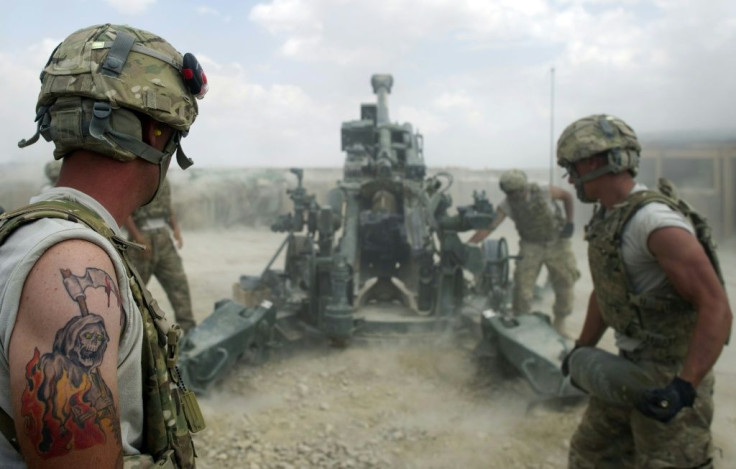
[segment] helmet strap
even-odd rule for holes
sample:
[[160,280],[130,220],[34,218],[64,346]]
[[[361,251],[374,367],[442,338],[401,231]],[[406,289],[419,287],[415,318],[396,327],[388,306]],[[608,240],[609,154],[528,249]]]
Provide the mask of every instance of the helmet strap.
[[120,75],[127,60],[129,54],[135,42],[135,36],[123,31],[118,31],[115,39],[112,44],[103,64],[101,66],[101,74],[106,76],[117,77]]
[[37,122],[37,129],[34,135],[28,139],[23,139],[18,142],[18,147],[23,148],[32,145],[38,141],[40,135],[42,135],[46,141],[51,141],[51,136],[48,132],[51,119],[49,112],[50,106],[40,106],[37,111],[36,117],[34,121]]
[[617,174],[625,170],[629,170],[636,167],[638,160],[638,153],[628,149],[624,150],[617,148],[606,152],[607,163],[604,165],[582,176],[578,176],[574,182],[578,198],[583,202],[591,203],[596,201],[588,199],[585,195],[583,187],[584,183],[592,180],[609,173]]

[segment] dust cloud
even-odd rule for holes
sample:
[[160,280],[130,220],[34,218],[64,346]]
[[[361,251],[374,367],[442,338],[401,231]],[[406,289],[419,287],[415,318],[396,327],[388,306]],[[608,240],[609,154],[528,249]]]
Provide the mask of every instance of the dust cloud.
[[[237,364],[201,403],[209,427],[195,436],[200,468],[290,469],[303,468],[550,468],[565,467],[570,438],[585,408],[582,404],[560,407],[545,405],[522,378],[508,376],[494,368],[484,368],[471,357],[479,331],[454,338],[441,337],[431,341],[397,343],[357,344],[341,351],[317,343],[299,353],[276,351],[269,362],[258,368]],[[199,322],[212,312],[215,301],[232,296],[232,286],[243,274],[259,275],[284,238],[282,234],[269,232],[266,222],[249,225],[232,208],[249,201],[236,198],[228,203],[227,196],[238,184],[202,178],[197,182],[175,173],[171,175],[175,193],[188,194],[188,202],[177,207],[184,226],[182,254],[192,293],[195,315]],[[736,349],[727,346],[716,367],[716,410],[713,428],[717,467],[736,467],[736,449],[730,444],[736,429]],[[577,221],[573,244],[582,277],[576,285],[576,309],[566,326],[569,335],[575,336],[580,330],[591,284],[582,232],[582,222]],[[12,183],[5,170],[0,178],[0,205],[10,208],[20,205],[44,183],[40,167]],[[736,289],[736,239],[722,241],[719,251],[732,306]],[[499,202],[493,173],[467,175],[471,183],[456,186],[487,188],[492,202]],[[518,238],[511,222],[504,223],[492,237],[505,237],[513,254],[517,251]],[[340,177],[339,170],[304,179],[307,189],[321,178],[326,188]],[[154,278],[149,286],[166,311],[171,309],[159,284]],[[547,291],[535,309],[551,311],[552,294]],[[456,206],[471,203],[471,192],[454,195]],[[213,187],[226,201],[200,195]],[[193,212],[210,209],[227,214],[225,218]],[[601,347],[614,349],[611,333],[605,335]],[[295,182],[287,176],[283,179],[292,188]]]
[[[264,468],[334,467],[339,468],[565,468],[569,440],[585,408],[582,404],[560,407],[545,405],[522,378],[505,376],[496,369],[481,369],[471,356],[475,338],[469,336],[451,340],[443,338],[431,343],[382,344],[358,344],[344,351],[318,345],[298,354],[277,354],[261,368],[237,365],[202,403],[210,427],[197,436],[201,467]],[[185,246],[182,252],[192,288],[197,318],[201,320],[212,311],[213,302],[220,298],[230,297],[232,285],[242,274],[259,274],[284,237],[264,229],[241,228],[229,230],[185,232]],[[717,467],[736,467],[736,450],[729,444],[736,429],[733,394],[736,389],[736,351],[728,346],[716,367],[716,413],[713,425]],[[587,268],[586,247],[579,229],[574,236],[574,248],[583,277],[576,285],[576,308],[567,325],[568,334],[575,336],[581,328],[591,282]],[[736,267],[733,262],[736,239],[721,243],[720,252],[732,305],[736,288]],[[519,240],[511,223],[504,223],[494,235],[506,237],[513,252]],[[552,294],[548,291],[536,306],[541,311],[551,311]],[[612,334],[606,333],[601,346],[613,350]],[[162,294],[157,284],[151,288],[159,298]]]

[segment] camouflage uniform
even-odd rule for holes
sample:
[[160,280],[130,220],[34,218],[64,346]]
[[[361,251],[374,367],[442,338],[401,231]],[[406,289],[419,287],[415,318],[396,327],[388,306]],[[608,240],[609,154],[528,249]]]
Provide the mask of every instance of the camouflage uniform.
[[[720,278],[720,269],[707,222],[685,202],[678,198],[672,185],[667,180],[660,180],[659,193],[636,185],[624,200],[608,206],[599,205],[586,229],[589,263],[593,281],[598,320],[615,330],[620,355],[642,368],[654,381],[654,387],[645,393],[637,407],[613,405],[593,396],[570,445],[569,464],[570,469],[602,468],[712,468],[710,426],[714,412],[713,403],[714,376],[712,370],[708,371],[687,401],[683,391],[677,390],[678,404],[671,404],[674,413],[648,416],[651,396],[661,396],[656,393],[671,388],[678,379],[687,385],[679,376],[690,348],[698,316],[694,305],[684,300],[667,277],[657,259],[652,255],[650,271],[660,274],[657,282],[633,275],[642,273],[641,267],[632,263],[623,251],[639,253],[648,249],[649,234],[660,228],[678,227],[694,233]],[[559,138],[557,150],[558,164],[568,170],[580,201],[595,202],[586,192],[585,184],[606,174],[630,173],[632,183],[637,173],[641,148],[635,133],[624,121],[610,115],[593,115],[571,123]],[[579,175],[577,163],[592,157],[605,158],[605,162]],[[664,400],[656,403],[663,412],[668,410]]]
[[560,231],[566,223],[558,206],[553,210],[548,199],[537,184],[528,184],[529,200],[517,200],[507,197],[505,201],[510,209],[508,215],[514,222],[520,237],[520,250],[514,273],[513,308],[514,313],[530,313],[534,288],[542,266],[547,266],[555,296],[553,310],[556,320],[571,314],[574,299],[573,292],[574,283],[580,276],[572,250],[570,239],[560,237]]
[[154,275],[163,288],[172,306],[177,321],[185,333],[196,325],[193,315],[190,292],[182,261],[172,238],[169,223],[172,214],[171,205],[171,191],[169,181],[165,180],[160,192],[152,202],[136,210],[132,216],[135,224],[150,248],[150,252],[131,249],[129,255],[131,261],[145,283]]
[[[654,291],[638,295],[633,293],[624,266],[621,248],[621,234],[625,225],[638,209],[651,202],[663,202],[677,210],[676,202],[650,191],[639,191],[631,194],[626,203],[606,216],[604,208],[598,211],[585,231],[589,244],[589,261],[599,307],[604,321],[619,333],[640,341],[641,345],[633,351],[622,350],[621,354],[648,372],[658,386],[665,386],[680,370],[687,352],[696,318],[694,307],[682,299],[669,283]],[[665,424],[642,414],[631,407],[616,407],[592,397],[580,425],[572,438],[569,461],[569,468],[594,468],[605,462],[613,467],[661,468],[670,467],[709,467],[711,448],[710,426],[714,412],[713,399],[714,376],[711,370],[696,389],[697,397],[692,407],[683,408],[672,421]]]
[[[41,136],[54,143],[54,158],[60,160],[83,150],[89,157],[112,158],[123,163],[139,159],[157,167],[159,178],[156,188],[160,191],[173,154],[182,170],[194,163],[182,151],[181,139],[187,135],[198,113],[197,99],[204,97],[208,87],[202,68],[192,54],[182,54],[161,37],[130,26],[103,24],[81,29],[71,34],[53,51],[40,76],[41,88],[36,106],[36,133],[18,143],[21,148],[34,144]],[[131,419],[123,424],[132,426],[130,445],[136,452],[124,447],[122,456],[124,467],[195,468],[195,455],[191,434],[205,427],[194,395],[185,388],[176,366],[180,330],[176,324],[170,325],[126,256],[129,245],[117,232],[117,223],[103,203],[94,197],[103,191],[96,187],[88,194],[73,182],[70,187],[56,188],[56,192],[77,194],[55,200],[43,200],[2,216],[0,224],[0,244],[21,226],[34,222],[28,229],[51,226],[60,232],[70,223],[87,226],[78,239],[89,239],[101,236],[107,241],[97,244],[105,249],[114,265],[124,295],[135,300],[136,308],[129,308],[142,328],[128,358],[135,357],[133,379],[128,381],[118,373],[118,390],[134,382],[130,390],[142,399],[142,422]],[[13,416],[5,414],[2,430],[8,441],[15,441]],[[90,176],[114,180],[116,175],[111,169],[93,166]],[[117,180],[113,189],[116,196],[127,195]],[[136,406],[134,399],[120,397],[121,405]],[[6,310],[16,315],[19,302]],[[59,401],[65,405],[77,398],[72,396]],[[135,188],[143,189],[141,179],[134,181]],[[85,176],[78,165],[76,176]],[[21,455],[15,452],[10,459],[15,461]],[[167,125],[164,129],[154,127],[159,123]],[[59,223],[41,219],[58,218]],[[83,455],[73,459],[83,462]]]

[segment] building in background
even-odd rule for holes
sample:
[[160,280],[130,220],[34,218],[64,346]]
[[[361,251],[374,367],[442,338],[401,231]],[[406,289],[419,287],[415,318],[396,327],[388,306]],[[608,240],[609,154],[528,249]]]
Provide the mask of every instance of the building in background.
[[715,239],[723,239],[736,235],[736,136],[691,135],[641,137],[642,155],[638,180],[651,188],[655,188],[658,178],[665,177],[674,182],[683,198],[710,221]]

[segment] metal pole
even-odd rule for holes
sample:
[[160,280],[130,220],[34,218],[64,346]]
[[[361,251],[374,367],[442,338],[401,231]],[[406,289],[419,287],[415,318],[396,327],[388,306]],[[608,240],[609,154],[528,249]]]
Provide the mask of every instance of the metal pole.
[[554,91],[555,83],[554,79],[555,75],[555,69],[553,66],[551,69],[551,79],[550,102],[550,177],[550,185],[553,185],[555,178],[555,153],[554,130]]

